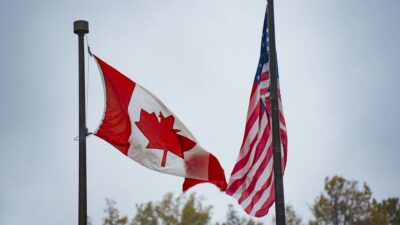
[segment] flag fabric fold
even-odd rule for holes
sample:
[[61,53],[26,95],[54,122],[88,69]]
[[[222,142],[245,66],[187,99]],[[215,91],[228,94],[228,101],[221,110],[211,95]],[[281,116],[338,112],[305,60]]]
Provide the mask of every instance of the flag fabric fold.
[[[268,32],[268,12],[266,11],[264,22],[259,63],[251,92],[243,141],[236,163],[231,174],[226,193],[237,199],[242,208],[251,216],[260,217],[265,216],[275,200],[274,185],[273,158],[272,133],[272,117],[270,87],[269,53]],[[278,86],[279,104],[279,115],[281,143],[283,151],[282,158],[284,171],[287,159],[287,136],[285,120],[283,115],[280,91]]]
[[105,96],[105,108],[103,118],[95,134],[117,148],[120,152],[144,166],[150,169],[160,172],[178,176],[185,177],[183,188],[184,192],[196,184],[208,182],[216,185],[221,191],[225,191],[227,186],[223,169],[215,156],[205,150],[200,146],[195,138],[184,125],[156,96],[121,73],[93,54],[98,65],[103,81]]

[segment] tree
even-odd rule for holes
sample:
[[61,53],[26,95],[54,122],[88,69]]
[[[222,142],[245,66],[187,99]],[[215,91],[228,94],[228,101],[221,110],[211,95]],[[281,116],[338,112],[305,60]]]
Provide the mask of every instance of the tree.
[[[302,223],[302,218],[297,215],[292,205],[288,205],[285,207],[286,225],[301,225]],[[273,224],[277,223],[276,222],[276,218],[274,215],[273,220]]]
[[217,223],[216,225],[263,225],[263,223],[259,222],[257,222],[251,219],[247,219],[244,217],[240,217],[238,214],[238,213],[230,203],[228,206],[228,211],[226,215],[226,222],[225,222],[221,224]]
[[[202,198],[193,193],[187,197],[183,196],[174,197],[172,193],[167,193],[160,202],[150,202],[143,204],[136,205],[137,212],[130,225],[203,225],[210,224],[212,207],[203,205],[202,202]],[[233,207],[231,204],[229,206],[226,218],[226,222],[222,223],[223,224],[218,223],[215,225],[262,225],[262,223],[254,221],[254,220],[239,216],[237,211]]]
[[172,193],[167,193],[160,202],[149,202],[145,204],[136,205],[137,210],[136,214],[131,223],[131,225],[156,225],[160,224],[165,225],[203,225],[208,224],[211,218],[211,206],[204,206],[199,198],[193,193],[186,198],[183,196],[179,196],[175,198]]
[[380,211],[373,207],[372,200],[372,193],[368,185],[365,182],[361,190],[358,186],[358,182],[353,180],[347,180],[339,176],[335,176],[331,178],[327,177],[325,183],[324,193],[317,197],[314,204],[311,209],[314,216],[315,220],[310,221],[310,225],[377,225],[375,224],[384,225],[388,224],[385,217]]
[[107,208],[103,211],[105,212],[107,216],[103,219],[103,225],[123,225],[127,224],[128,220],[126,216],[121,217],[119,214],[119,210],[116,208],[115,207],[116,203],[114,200],[106,199]]
[[161,202],[157,203],[156,202],[155,209],[156,214],[161,221],[163,225],[179,225],[180,219],[180,209],[181,201],[182,201],[180,196],[175,199],[173,198],[173,194],[171,193],[167,193],[163,198]]
[[301,225],[302,221],[302,218],[297,215],[292,205],[287,205],[285,209],[286,219],[286,225]]
[[131,223],[131,225],[140,225],[144,224],[149,225],[158,225],[157,215],[156,214],[152,202],[147,202],[149,203],[145,204],[136,205],[137,212],[134,218]]
[[373,207],[377,214],[379,212],[381,217],[383,215],[388,225],[400,225],[400,203],[398,198],[388,198],[388,199],[381,201],[383,202],[377,202],[375,199],[373,202]]
[[184,205],[181,212],[181,221],[180,225],[200,225],[207,224],[210,220],[211,219],[210,212],[212,208],[213,207],[209,206],[204,207],[201,202],[201,200],[197,200],[196,196],[194,193],[189,196],[189,198]]
[[[368,185],[365,182],[360,188],[358,182],[353,180],[348,180],[339,176],[335,176],[331,178],[327,177],[325,181],[324,191],[316,198],[311,210],[314,217],[313,220],[309,221],[309,225],[400,225],[400,203],[399,198],[389,198],[380,202],[372,198],[372,193]],[[144,204],[140,204],[136,205],[136,213],[129,225],[205,225],[210,224],[212,206],[202,205],[202,198],[193,193],[188,196],[182,195],[176,197],[171,193],[167,193],[161,201],[155,202],[150,201]],[[104,211],[107,215],[103,220],[103,225],[128,225],[128,216],[120,216],[115,201],[106,199],[107,207]],[[239,215],[233,206],[229,204],[225,222],[214,224],[217,225],[262,225],[263,223]],[[296,213],[291,205],[287,205],[285,209],[287,225],[302,225],[302,219]],[[88,217],[88,225],[90,221]]]

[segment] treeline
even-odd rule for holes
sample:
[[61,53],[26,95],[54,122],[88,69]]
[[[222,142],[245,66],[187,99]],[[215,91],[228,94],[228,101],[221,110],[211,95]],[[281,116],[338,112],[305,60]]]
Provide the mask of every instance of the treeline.
[[[379,201],[373,198],[371,190],[366,183],[360,185],[356,180],[348,180],[339,176],[330,177],[326,178],[323,192],[317,196],[313,204],[310,208],[313,218],[307,222],[303,222],[302,218],[296,213],[292,206],[288,205],[286,208],[286,215],[287,225],[392,225],[400,225],[400,205],[399,198],[393,197]],[[120,214],[115,201],[107,199],[106,202],[107,206],[104,211],[106,215],[103,219],[103,225],[206,225],[211,224],[212,210],[212,206],[203,205],[201,197],[199,197],[194,193],[186,197],[182,195],[175,197],[172,193],[168,193],[159,202],[149,202],[136,205],[136,214],[131,218]],[[259,222],[247,217],[240,216],[233,206],[229,205],[226,215],[226,221],[222,222],[218,222],[214,225],[262,225],[267,223]],[[269,224],[276,224],[272,220]]]

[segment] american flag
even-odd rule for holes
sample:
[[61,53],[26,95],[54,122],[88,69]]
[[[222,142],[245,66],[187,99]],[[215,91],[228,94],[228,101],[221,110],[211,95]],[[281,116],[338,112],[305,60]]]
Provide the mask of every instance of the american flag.
[[[257,217],[265,216],[275,200],[275,192],[273,162],[272,127],[272,112],[271,107],[269,53],[268,26],[268,13],[266,12],[263,29],[260,58],[255,78],[251,92],[243,141],[235,166],[232,172],[226,193],[236,198],[241,206],[249,215]],[[280,91],[278,86],[279,106],[279,112],[281,143],[283,148],[282,158],[283,158],[282,166],[284,171],[287,159],[287,136],[285,120],[283,115]]]

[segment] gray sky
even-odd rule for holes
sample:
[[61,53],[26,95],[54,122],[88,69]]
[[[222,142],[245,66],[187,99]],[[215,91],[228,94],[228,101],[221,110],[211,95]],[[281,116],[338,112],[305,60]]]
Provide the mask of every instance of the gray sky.
[[[78,144],[72,140],[78,133],[77,39],[72,26],[73,20],[86,19],[90,24],[89,42],[97,55],[157,95],[187,126],[203,146],[218,157],[228,177],[235,162],[242,139],[250,90],[257,64],[265,4],[265,0],[205,0],[55,1],[1,0],[0,5],[0,80],[0,147],[2,154],[0,161],[0,224],[68,225],[77,223],[78,159]],[[277,46],[284,109],[288,125],[289,149],[287,171],[284,178],[286,200],[306,219],[310,218],[309,207],[323,187],[324,178],[336,174],[368,183],[377,199],[400,195],[399,163],[400,89],[399,63],[400,55],[400,2],[396,0],[375,1],[367,0],[307,0],[303,1],[287,0],[275,2]],[[122,155],[110,145],[94,136],[88,139],[88,213],[96,224],[101,224],[106,197],[115,199],[123,214],[133,215],[134,204],[159,199],[168,191],[179,193],[184,179],[150,171]],[[91,131],[96,129],[103,112],[103,90],[95,62],[90,60],[88,127]],[[214,205],[214,220],[223,220],[229,202],[242,212],[233,199],[210,185],[200,185],[189,191],[204,195],[205,203]],[[261,220],[271,224],[270,215]]]

